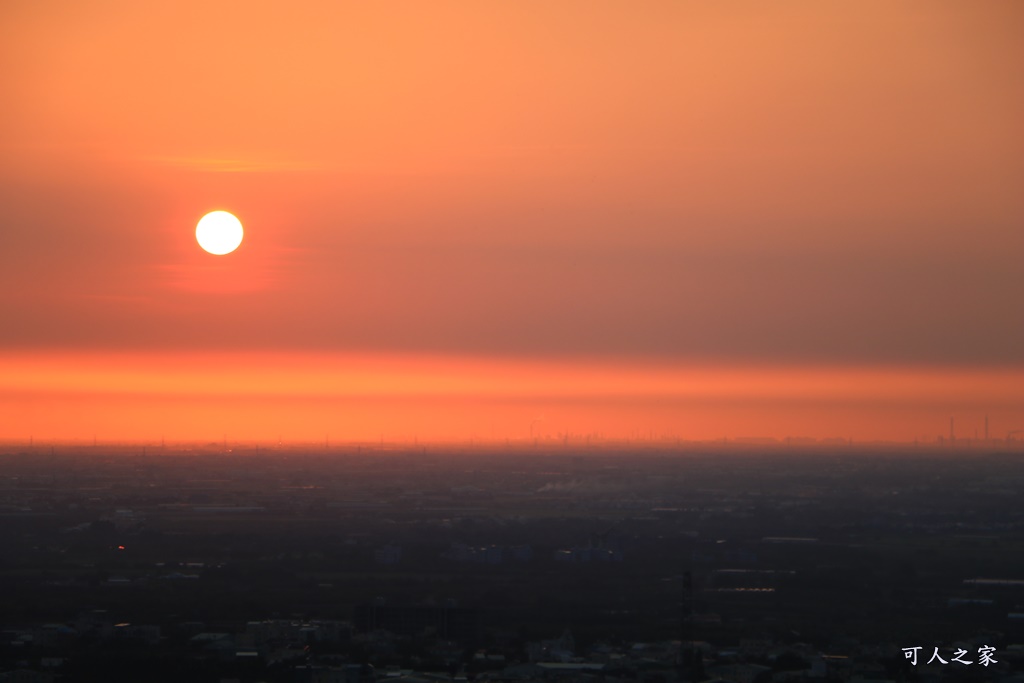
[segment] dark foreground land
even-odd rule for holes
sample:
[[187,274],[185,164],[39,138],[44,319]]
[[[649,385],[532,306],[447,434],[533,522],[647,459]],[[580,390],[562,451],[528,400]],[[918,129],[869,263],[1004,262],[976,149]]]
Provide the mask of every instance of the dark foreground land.
[[1024,665],[1024,450],[1016,443],[951,448],[745,447],[667,445],[447,447],[299,449],[110,447],[0,448],[0,681],[368,681],[374,678],[516,680],[1021,680]]

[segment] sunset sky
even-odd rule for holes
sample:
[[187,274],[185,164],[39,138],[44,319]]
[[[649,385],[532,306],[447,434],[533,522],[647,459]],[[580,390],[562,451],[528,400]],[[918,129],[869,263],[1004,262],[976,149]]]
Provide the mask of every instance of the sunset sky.
[[[554,438],[561,434],[704,439],[746,436],[934,440],[956,416],[958,438],[973,437],[989,414],[993,438],[1024,423],[1024,3],[988,1],[603,2],[599,0],[487,2],[38,2],[6,0],[0,17],[0,440],[324,439]],[[199,249],[193,232],[200,217],[216,208],[234,212],[247,231],[238,252],[215,257]]]

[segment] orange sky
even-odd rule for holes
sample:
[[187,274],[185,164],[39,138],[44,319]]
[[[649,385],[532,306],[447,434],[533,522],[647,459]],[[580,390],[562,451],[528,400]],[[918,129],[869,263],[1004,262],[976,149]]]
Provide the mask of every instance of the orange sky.
[[[1016,2],[462,2],[134,3],[4,2],[0,20],[0,335],[2,439],[179,436],[373,436],[520,436],[533,430],[621,435],[652,431],[692,438],[755,435],[913,439],[947,433],[951,414],[972,427],[990,412],[994,431],[1024,427],[1024,324],[1020,321],[1024,244],[1024,8]],[[244,222],[247,238],[232,256],[210,257],[194,243],[194,222],[211,209],[230,209]]]

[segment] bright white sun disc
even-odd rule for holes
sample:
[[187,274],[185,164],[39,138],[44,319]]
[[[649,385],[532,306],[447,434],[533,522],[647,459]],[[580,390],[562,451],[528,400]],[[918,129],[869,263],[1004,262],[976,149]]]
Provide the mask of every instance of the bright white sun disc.
[[234,251],[240,244],[243,238],[243,229],[239,220],[229,212],[223,211],[213,211],[202,217],[196,227],[196,238],[200,246],[206,251],[215,255],[223,255]]

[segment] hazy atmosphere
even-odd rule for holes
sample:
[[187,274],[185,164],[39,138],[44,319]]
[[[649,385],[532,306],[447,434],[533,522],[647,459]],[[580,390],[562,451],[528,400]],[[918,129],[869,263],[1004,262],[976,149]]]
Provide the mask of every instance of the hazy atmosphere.
[[[1024,324],[1020,318],[1024,245],[1024,6],[1011,2],[692,3],[688,2],[342,3],[59,3],[5,2],[0,20],[0,393],[2,439],[305,439],[558,438],[566,434],[654,438],[787,437],[928,440],[950,435],[952,416],[962,438],[991,427],[993,437],[1024,426]],[[212,257],[195,244],[195,222],[215,208],[233,212],[245,226],[245,241],[233,254]]]

